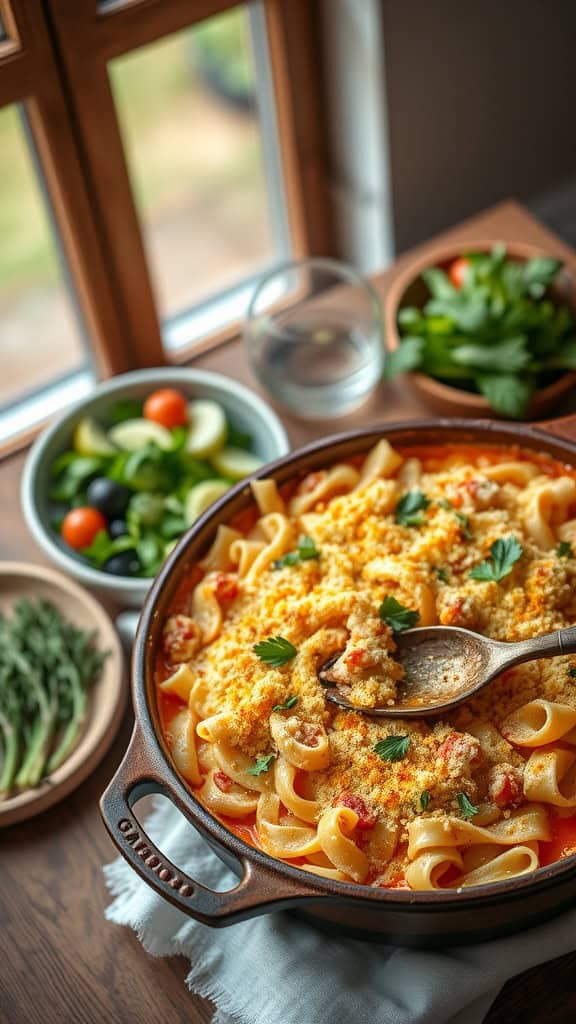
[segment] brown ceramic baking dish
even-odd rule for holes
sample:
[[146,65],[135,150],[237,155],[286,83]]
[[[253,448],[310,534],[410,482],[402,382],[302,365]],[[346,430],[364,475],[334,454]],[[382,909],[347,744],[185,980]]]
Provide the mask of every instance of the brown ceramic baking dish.
[[[316,878],[249,846],[214,818],[196,799],[176,773],[162,737],[155,695],[154,672],[156,655],[170,604],[187,568],[196,563],[213,539],[217,527],[248,506],[252,501],[249,487],[244,480],[213,506],[181,540],[155,582],[144,607],[134,647],[132,684],[136,723],[130,746],[120,767],[101,799],[101,811],[107,828],[118,849],[141,877],[158,893],[193,918],[216,928],[279,909],[292,909],[315,924],[343,934],[410,945],[442,945],[479,941],[528,927],[566,908],[576,896],[576,855],[541,869],[530,875],[461,892],[389,890]],[[296,451],[259,471],[256,477],[272,475],[280,482],[369,450],[382,435],[398,445],[462,442],[515,445],[546,452],[565,463],[576,466],[576,416],[536,426],[519,426],[495,422],[440,419],[387,424],[327,438]],[[131,809],[137,799],[152,792],[166,794],[239,878],[238,886],[225,893],[210,890],[172,864],[150,840]]]

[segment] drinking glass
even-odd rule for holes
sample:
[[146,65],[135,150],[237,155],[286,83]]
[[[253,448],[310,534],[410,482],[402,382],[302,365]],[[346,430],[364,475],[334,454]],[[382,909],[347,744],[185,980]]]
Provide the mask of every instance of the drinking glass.
[[306,419],[321,419],[345,415],[361,405],[374,389],[382,375],[384,356],[380,302],[374,288],[354,270],[343,263],[329,259],[314,258],[287,264],[271,272],[260,281],[252,298],[243,328],[243,336],[249,358],[259,380],[274,398],[294,413]]

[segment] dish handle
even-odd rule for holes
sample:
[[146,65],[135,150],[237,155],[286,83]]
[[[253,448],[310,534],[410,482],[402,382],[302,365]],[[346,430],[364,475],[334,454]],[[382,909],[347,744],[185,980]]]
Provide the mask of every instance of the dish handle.
[[124,758],[100,800],[101,815],[112,840],[122,855],[142,879],[157,893],[194,919],[214,927],[221,927],[273,910],[284,909],[312,896],[326,898],[326,893],[316,885],[314,877],[302,883],[282,877],[273,869],[234,854],[234,860],[242,869],[242,876],[238,884],[228,891],[218,892],[205,886],[172,863],[156,846],[132,812],[133,804],[142,797],[151,794],[161,794],[168,797],[193,825],[200,831],[198,823],[189,813],[176,792],[164,780],[160,763],[156,766],[145,745],[140,729],[136,726]]

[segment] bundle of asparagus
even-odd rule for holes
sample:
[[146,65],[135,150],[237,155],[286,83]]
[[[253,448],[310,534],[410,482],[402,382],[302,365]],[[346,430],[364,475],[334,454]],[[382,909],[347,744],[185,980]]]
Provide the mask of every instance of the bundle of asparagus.
[[65,619],[54,605],[45,600],[33,601],[22,599],[15,604],[11,619],[0,614],[0,800],[8,796],[15,787],[32,788],[62,764],[73,748],[79,736],[85,718],[89,686],[99,677],[107,652],[98,651],[95,644],[95,635],[77,628]]

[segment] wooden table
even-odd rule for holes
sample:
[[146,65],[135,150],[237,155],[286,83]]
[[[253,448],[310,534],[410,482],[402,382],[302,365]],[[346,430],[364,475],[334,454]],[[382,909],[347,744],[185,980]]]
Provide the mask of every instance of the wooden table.
[[[132,932],[106,923],[103,910],[110,899],[104,887],[101,865],[116,855],[98,815],[97,801],[128,743],[132,714],[128,714],[113,747],[90,779],[60,804],[31,821],[0,831],[0,1024],[129,1024],[164,1024],[209,1022],[212,1011],[209,1003],[191,996],[183,986],[187,963],[181,958],[159,960],[146,955]],[[533,970],[507,984],[488,1015],[485,1024],[508,1024],[508,1020],[562,1024],[576,1017],[576,998],[572,979],[576,964],[576,953]],[[506,203],[446,233],[444,240],[469,241],[483,237],[532,241],[576,265],[576,255],[514,203]],[[0,464],[0,558],[44,561],[27,532],[19,510],[18,489],[24,454]],[[346,425],[404,418],[426,411],[399,383],[386,384],[362,411],[346,421]],[[235,341],[200,357],[194,364],[222,372],[255,386],[239,343]],[[287,424],[293,444],[345,427],[342,422],[314,428],[289,418]],[[406,257],[375,281],[383,297]]]

